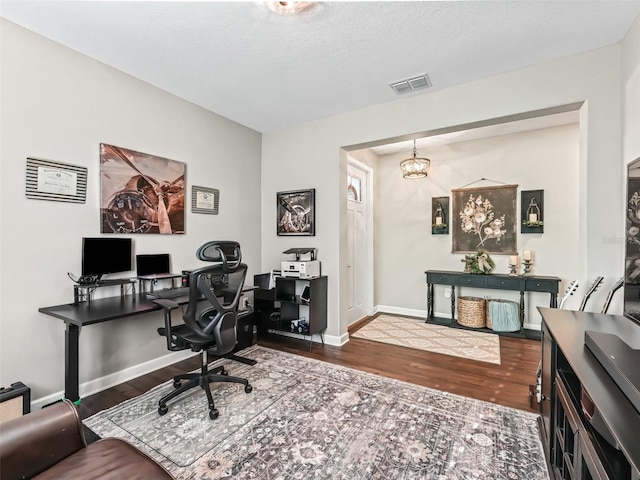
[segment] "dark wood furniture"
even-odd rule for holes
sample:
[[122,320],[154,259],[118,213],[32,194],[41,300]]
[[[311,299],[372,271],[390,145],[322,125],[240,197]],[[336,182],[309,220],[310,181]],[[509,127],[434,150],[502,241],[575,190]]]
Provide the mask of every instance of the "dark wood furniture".
[[[147,299],[144,293],[111,297],[94,299],[89,302],[72,303],[38,308],[39,312],[59,319],[65,322],[66,327],[65,334],[65,398],[76,403],[80,403],[79,388],[79,335],[82,327],[162,310],[160,306],[154,303],[152,299]],[[182,297],[172,298],[173,301],[181,305],[188,303],[188,295]]]
[[617,335],[634,349],[640,348],[640,324],[621,316],[563,310],[538,307],[542,317],[542,380],[541,429],[545,451],[556,479],[640,480],[640,414],[599,361],[585,344],[585,330]]
[[[455,321],[456,301],[456,287],[468,287],[472,288],[516,291],[520,292],[519,306],[521,331],[517,332],[494,332],[490,329],[473,329],[475,330],[491,332],[511,336],[531,338],[539,338],[539,333],[535,331],[530,331],[522,328],[524,322],[525,300],[525,292],[537,292],[550,293],[550,307],[556,307],[559,288],[560,278],[547,276],[516,276],[501,274],[495,274],[481,275],[450,271],[429,270],[425,272],[427,285],[427,322],[436,323],[459,328],[467,328],[460,325]],[[446,318],[434,316],[434,284],[451,286],[451,318]]]
[[[254,309],[260,333],[265,333],[269,330],[302,334],[309,337],[311,343],[311,336],[315,334],[321,334],[327,329],[327,276],[321,276],[307,279],[290,277],[276,277],[274,288],[269,289],[269,274],[259,274],[254,276],[254,284],[259,287],[254,293]],[[307,321],[308,326],[301,327],[300,320]],[[309,287],[307,292],[308,300],[304,299],[305,287]]]

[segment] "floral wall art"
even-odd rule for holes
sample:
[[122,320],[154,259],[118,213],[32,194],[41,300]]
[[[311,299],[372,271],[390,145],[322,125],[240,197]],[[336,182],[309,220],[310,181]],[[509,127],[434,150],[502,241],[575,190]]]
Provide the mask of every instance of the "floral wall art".
[[481,250],[491,253],[508,255],[517,253],[517,226],[518,222],[516,206],[517,185],[503,185],[499,186],[452,189],[452,202],[453,206],[451,215],[452,239],[452,253],[469,253]]

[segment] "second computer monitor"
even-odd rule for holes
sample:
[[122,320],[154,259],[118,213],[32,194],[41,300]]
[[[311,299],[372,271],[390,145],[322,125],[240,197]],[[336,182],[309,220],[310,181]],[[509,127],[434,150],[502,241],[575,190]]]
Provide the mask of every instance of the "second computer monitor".
[[168,274],[170,274],[170,258],[169,254],[143,254],[141,255],[136,255],[136,269],[138,277],[153,276]]

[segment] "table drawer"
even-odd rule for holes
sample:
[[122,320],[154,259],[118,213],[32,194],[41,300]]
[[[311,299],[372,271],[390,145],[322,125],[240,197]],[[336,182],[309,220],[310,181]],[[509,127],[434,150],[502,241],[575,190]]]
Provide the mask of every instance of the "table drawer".
[[500,277],[492,277],[490,276],[486,278],[486,287],[489,288],[501,289],[521,291],[519,290],[524,290],[524,281],[519,278],[515,277],[510,278]]
[[526,284],[526,291],[535,291],[553,293],[558,293],[558,281],[546,280],[527,279]]
[[484,288],[486,284],[486,276],[479,274],[477,275],[468,275],[460,276],[456,278],[455,284],[461,286],[467,286],[480,288]]
[[432,273],[427,273],[427,283],[439,284],[446,285],[454,285],[457,277],[457,275],[450,274]]

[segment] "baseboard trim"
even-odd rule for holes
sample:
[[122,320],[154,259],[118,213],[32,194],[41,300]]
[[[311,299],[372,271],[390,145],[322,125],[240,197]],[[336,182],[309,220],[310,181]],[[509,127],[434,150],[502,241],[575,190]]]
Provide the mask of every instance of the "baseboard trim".
[[[348,334],[344,334],[340,336],[338,336],[323,334],[324,344],[332,346],[341,346],[345,344],[348,340]],[[270,333],[292,338],[300,339],[304,340],[309,341],[309,336],[305,337],[304,335],[286,331],[280,330],[269,330],[269,334]],[[314,343],[323,343],[319,334],[315,334],[311,336],[311,341]]]
[[[185,351],[175,352],[147,361],[81,384],[79,386],[80,398],[85,397],[122,383],[165,367],[199,354],[186,349]],[[35,411],[40,409],[45,405],[58,401],[64,397],[64,390],[62,390],[40,398],[36,399],[31,402],[31,411]]]
[[368,315],[356,321],[349,325],[347,329],[348,333],[348,335],[350,335],[355,331],[357,330],[370,321],[373,317]]
[[421,318],[426,319],[427,315],[427,310],[411,309],[407,308],[384,305],[379,305],[375,307],[376,313],[384,313],[401,315],[405,316]]

